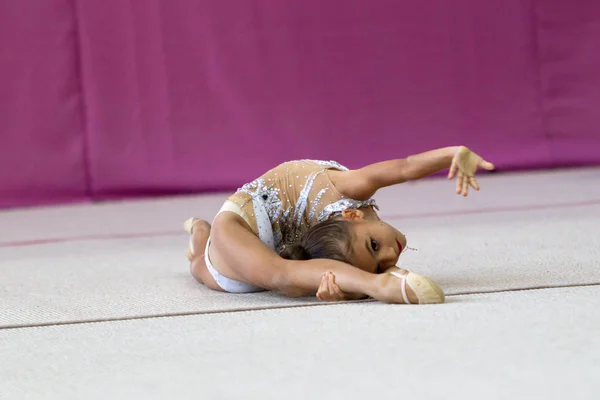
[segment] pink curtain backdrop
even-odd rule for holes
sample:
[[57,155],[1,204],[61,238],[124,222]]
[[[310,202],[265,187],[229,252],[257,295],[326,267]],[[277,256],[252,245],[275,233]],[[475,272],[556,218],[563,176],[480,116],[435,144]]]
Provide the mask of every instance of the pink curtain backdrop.
[[598,164],[600,158],[600,2],[595,0],[561,1],[506,0],[498,3],[475,0],[303,0],[33,0],[0,2],[0,208],[131,196],[231,190],[284,160],[300,158],[335,159],[351,167],[448,145],[465,144],[484,154],[502,170]]

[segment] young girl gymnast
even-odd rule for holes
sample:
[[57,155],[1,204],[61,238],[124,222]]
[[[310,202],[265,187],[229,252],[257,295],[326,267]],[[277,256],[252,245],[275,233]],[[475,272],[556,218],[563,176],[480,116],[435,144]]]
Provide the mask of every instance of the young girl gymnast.
[[403,233],[381,220],[377,213],[378,207],[372,196],[381,188],[425,177],[449,168],[448,180],[456,177],[456,193],[467,197],[469,186],[479,190],[474,174],[480,168],[491,170],[495,167],[463,145],[438,149],[400,159],[385,161],[352,170],[332,161],[299,160],[283,163],[242,187],[226,201],[211,225],[207,221],[191,218],[183,224],[190,237],[188,255],[192,275],[199,282],[214,290],[235,293],[246,293],[267,290],[276,291],[291,297],[314,295],[325,301],[355,300],[370,297],[387,303],[428,304],[444,302],[444,292],[431,279],[395,266],[402,252],[407,249],[407,240]]

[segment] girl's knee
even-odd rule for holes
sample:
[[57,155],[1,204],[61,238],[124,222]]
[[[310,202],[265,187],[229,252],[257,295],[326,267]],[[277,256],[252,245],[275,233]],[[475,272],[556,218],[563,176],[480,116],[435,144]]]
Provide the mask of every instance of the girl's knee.
[[213,277],[208,270],[205,263],[203,256],[198,256],[194,258],[190,264],[190,271],[192,275],[198,282],[203,284],[210,289],[218,291],[224,291],[216,282]]
[[203,257],[197,257],[197,256],[191,260],[190,265],[190,272],[193,277],[200,283],[204,283],[203,276],[203,269],[206,270],[206,266]]

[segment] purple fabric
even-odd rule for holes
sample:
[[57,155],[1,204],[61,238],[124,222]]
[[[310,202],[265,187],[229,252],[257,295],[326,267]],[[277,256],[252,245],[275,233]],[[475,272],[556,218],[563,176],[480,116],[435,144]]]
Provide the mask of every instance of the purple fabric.
[[478,0],[375,0],[371,1],[275,0],[248,1],[154,0],[89,0],[83,1],[35,0],[0,3],[0,122],[2,126],[0,146],[0,206],[46,203],[86,197],[95,198],[232,189],[280,162],[297,158],[335,159],[351,167],[448,145],[467,144],[505,169],[600,163],[600,56],[595,45],[600,39],[600,9],[595,0],[537,2],[518,0],[491,3]]
[[560,0],[547,0],[537,2],[539,45],[539,58],[544,110],[545,130],[550,144],[551,160],[555,165],[578,165],[597,164],[600,159],[600,2],[596,0],[581,0],[570,4]]
[[86,187],[80,81],[78,77],[76,51],[75,20],[70,0],[39,0],[35,9],[31,5],[35,1],[0,1],[0,207],[19,206],[79,200],[86,197]]

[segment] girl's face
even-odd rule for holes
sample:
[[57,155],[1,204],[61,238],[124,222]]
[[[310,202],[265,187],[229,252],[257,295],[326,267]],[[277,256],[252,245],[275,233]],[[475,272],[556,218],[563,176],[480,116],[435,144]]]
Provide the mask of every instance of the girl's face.
[[368,272],[375,273],[384,272],[387,268],[395,267],[402,252],[406,247],[407,243],[406,237],[399,231],[390,225],[378,219],[365,219],[364,214],[359,210],[349,210],[341,215],[346,219],[353,221],[353,227],[354,241],[352,245],[353,251],[353,264],[357,267]]

